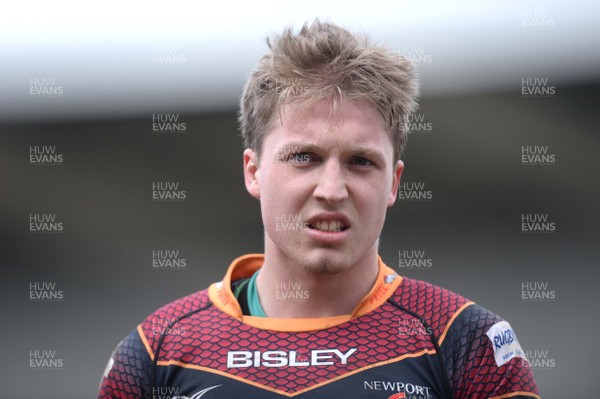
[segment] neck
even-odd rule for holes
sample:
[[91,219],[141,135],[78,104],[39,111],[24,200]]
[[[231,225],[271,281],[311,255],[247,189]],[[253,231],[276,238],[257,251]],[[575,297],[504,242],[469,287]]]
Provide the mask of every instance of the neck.
[[257,287],[262,307],[268,317],[279,318],[310,318],[327,317],[352,314],[356,306],[369,292],[375,283],[378,273],[377,242],[369,251],[353,265],[344,271],[334,274],[317,273],[307,270],[286,256],[273,245],[265,245],[265,262],[257,278]]

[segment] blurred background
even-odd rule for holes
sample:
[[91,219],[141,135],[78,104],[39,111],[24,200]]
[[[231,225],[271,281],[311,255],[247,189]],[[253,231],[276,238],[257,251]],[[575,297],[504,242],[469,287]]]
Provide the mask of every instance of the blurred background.
[[[245,192],[242,176],[242,145],[236,122],[237,103],[246,77],[266,48],[264,37],[318,17],[366,34],[415,62],[421,76],[422,105],[412,121],[400,201],[389,211],[379,250],[385,262],[401,274],[428,281],[466,296],[509,320],[531,360],[542,398],[593,397],[597,390],[593,375],[598,351],[594,343],[598,329],[599,168],[600,6],[592,1],[427,2],[389,1],[217,2],[104,2],[94,5],[78,2],[6,3],[0,26],[0,243],[3,372],[0,376],[2,397],[93,398],[112,348],[154,309],[221,279],[229,263],[240,254],[262,251],[263,240],[259,204]],[[155,201],[153,184],[169,183],[179,201]],[[156,268],[166,257],[178,266]]]

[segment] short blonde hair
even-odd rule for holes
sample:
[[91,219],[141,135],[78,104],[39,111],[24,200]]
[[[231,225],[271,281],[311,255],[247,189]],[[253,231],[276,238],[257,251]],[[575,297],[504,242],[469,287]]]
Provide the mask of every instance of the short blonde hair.
[[394,159],[398,161],[404,150],[408,134],[406,121],[417,108],[419,86],[416,71],[409,61],[381,46],[370,46],[365,36],[359,39],[346,30],[336,25],[315,20],[310,26],[306,23],[296,35],[291,28],[286,28],[282,34],[266,39],[269,50],[260,60],[246,83],[240,102],[239,123],[245,147],[253,149],[259,159],[264,136],[284,104],[297,101],[311,104],[321,100],[330,101],[333,110],[348,100],[371,103],[385,119],[394,149]]

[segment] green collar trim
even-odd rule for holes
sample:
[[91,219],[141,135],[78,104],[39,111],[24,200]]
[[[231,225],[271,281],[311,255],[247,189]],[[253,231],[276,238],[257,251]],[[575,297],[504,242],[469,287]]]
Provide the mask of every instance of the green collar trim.
[[248,307],[250,312],[250,316],[263,317],[267,317],[262,307],[258,293],[256,285],[256,279],[260,271],[256,271],[250,279],[248,284],[247,295],[247,299]]

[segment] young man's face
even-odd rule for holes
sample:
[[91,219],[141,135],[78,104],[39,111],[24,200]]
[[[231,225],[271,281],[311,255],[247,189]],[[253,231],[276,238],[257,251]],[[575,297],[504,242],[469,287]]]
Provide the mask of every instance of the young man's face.
[[368,255],[377,253],[378,241],[384,222],[387,208],[395,202],[403,165],[401,161],[394,163],[392,145],[383,119],[374,107],[365,103],[346,103],[342,109],[331,117],[329,103],[318,103],[309,109],[293,103],[284,107],[282,123],[277,120],[264,139],[260,160],[256,159],[254,151],[248,149],[244,153],[245,177],[248,191],[261,202],[262,217],[265,228],[267,253],[275,250],[278,259],[293,263],[313,272],[335,273],[347,270]]

